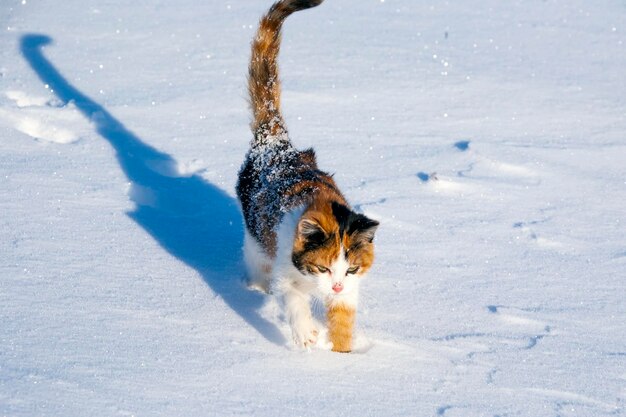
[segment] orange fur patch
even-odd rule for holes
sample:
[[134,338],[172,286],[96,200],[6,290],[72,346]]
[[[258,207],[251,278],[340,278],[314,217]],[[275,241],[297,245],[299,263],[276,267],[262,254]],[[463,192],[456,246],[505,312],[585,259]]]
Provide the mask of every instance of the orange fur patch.
[[328,305],[327,315],[328,333],[329,339],[333,344],[332,351],[347,353],[352,350],[352,336],[356,313],[354,308],[342,304]]
[[308,1],[294,0],[283,0],[275,3],[261,20],[257,33],[252,43],[252,55],[249,67],[248,88],[250,96],[250,104],[253,111],[254,118],[251,124],[252,129],[256,136],[259,132],[265,135],[277,135],[286,131],[280,111],[280,95],[281,89],[277,61],[280,48],[281,29],[284,21],[291,13],[319,5],[324,0],[312,0]]

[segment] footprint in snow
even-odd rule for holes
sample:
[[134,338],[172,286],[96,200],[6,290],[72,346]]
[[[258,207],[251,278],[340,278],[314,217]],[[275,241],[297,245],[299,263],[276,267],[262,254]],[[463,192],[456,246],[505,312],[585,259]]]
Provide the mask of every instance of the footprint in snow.
[[[517,222],[513,224],[513,228],[518,230],[522,233],[520,234],[525,237],[534,243],[541,248],[548,249],[555,249],[562,248],[563,244],[555,240],[549,239],[538,235],[535,231],[533,226],[546,222],[547,220],[542,221],[522,222]],[[521,236],[516,236],[518,240]]]
[[489,313],[496,315],[497,319],[507,327],[513,329],[517,329],[525,333],[524,337],[527,338],[527,344],[521,348],[525,350],[534,348],[538,342],[550,334],[552,330],[551,326],[546,322],[525,316],[526,311],[522,309],[516,309],[512,307],[502,306],[490,305],[486,307]]

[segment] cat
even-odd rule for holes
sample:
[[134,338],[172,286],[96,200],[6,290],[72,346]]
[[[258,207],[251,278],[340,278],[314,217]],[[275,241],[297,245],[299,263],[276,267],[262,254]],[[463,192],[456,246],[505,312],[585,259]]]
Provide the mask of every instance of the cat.
[[324,0],[282,0],[275,3],[261,20],[253,42],[249,68],[248,87],[253,118],[251,125],[253,139],[239,174],[236,190],[241,206],[245,223],[244,252],[249,287],[275,294],[281,302],[296,345],[307,349],[317,344],[320,333],[312,317],[310,301],[314,297],[322,301],[325,307],[329,341],[334,352],[351,352],[360,280],[364,277],[374,261],[374,234],[379,226],[378,222],[352,210],[330,174],[318,169],[314,149],[299,151],[292,146],[280,109],[280,86],[277,64],[283,22],[292,13],[320,5]]

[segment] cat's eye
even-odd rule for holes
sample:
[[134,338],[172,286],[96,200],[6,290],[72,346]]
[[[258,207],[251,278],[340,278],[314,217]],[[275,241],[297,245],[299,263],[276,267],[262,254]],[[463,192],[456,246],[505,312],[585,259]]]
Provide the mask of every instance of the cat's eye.
[[356,274],[360,268],[359,266],[355,266],[350,268],[349,268],[346,273],[347,274]]
[[317,268],[318,269],[320,273],[325,273],[329,271],[329,269],[323,266],[318,265]]

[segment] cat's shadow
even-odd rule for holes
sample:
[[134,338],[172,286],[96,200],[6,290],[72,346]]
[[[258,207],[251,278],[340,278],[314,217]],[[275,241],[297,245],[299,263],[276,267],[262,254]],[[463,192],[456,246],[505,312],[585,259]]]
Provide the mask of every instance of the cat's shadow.
[[[199,272],[210,288],[224,300],[227,305],[271,342],[281,345],[285,344],[284,337],[275,325],[260,316],[259,309],[264,301],[263,295],[244,290],[241,280],[242,219],[237,202],[222,190],[197,175],[180,176],[172,157],[149,146],[128,129],[104,108],[70,84],[47,59],[42,52],[43,46],[52,43],[51,37],[37,34],[25,34],[20,41],[21,53],[39,77],[64,104],[72,103],[91,121],[96,130],[115,150],[119,164],[131,183],[130,196],[137,206],[128,215],[152,236],[169,253]],[[172,280],[187,279],[180,276],[171,276]]]

